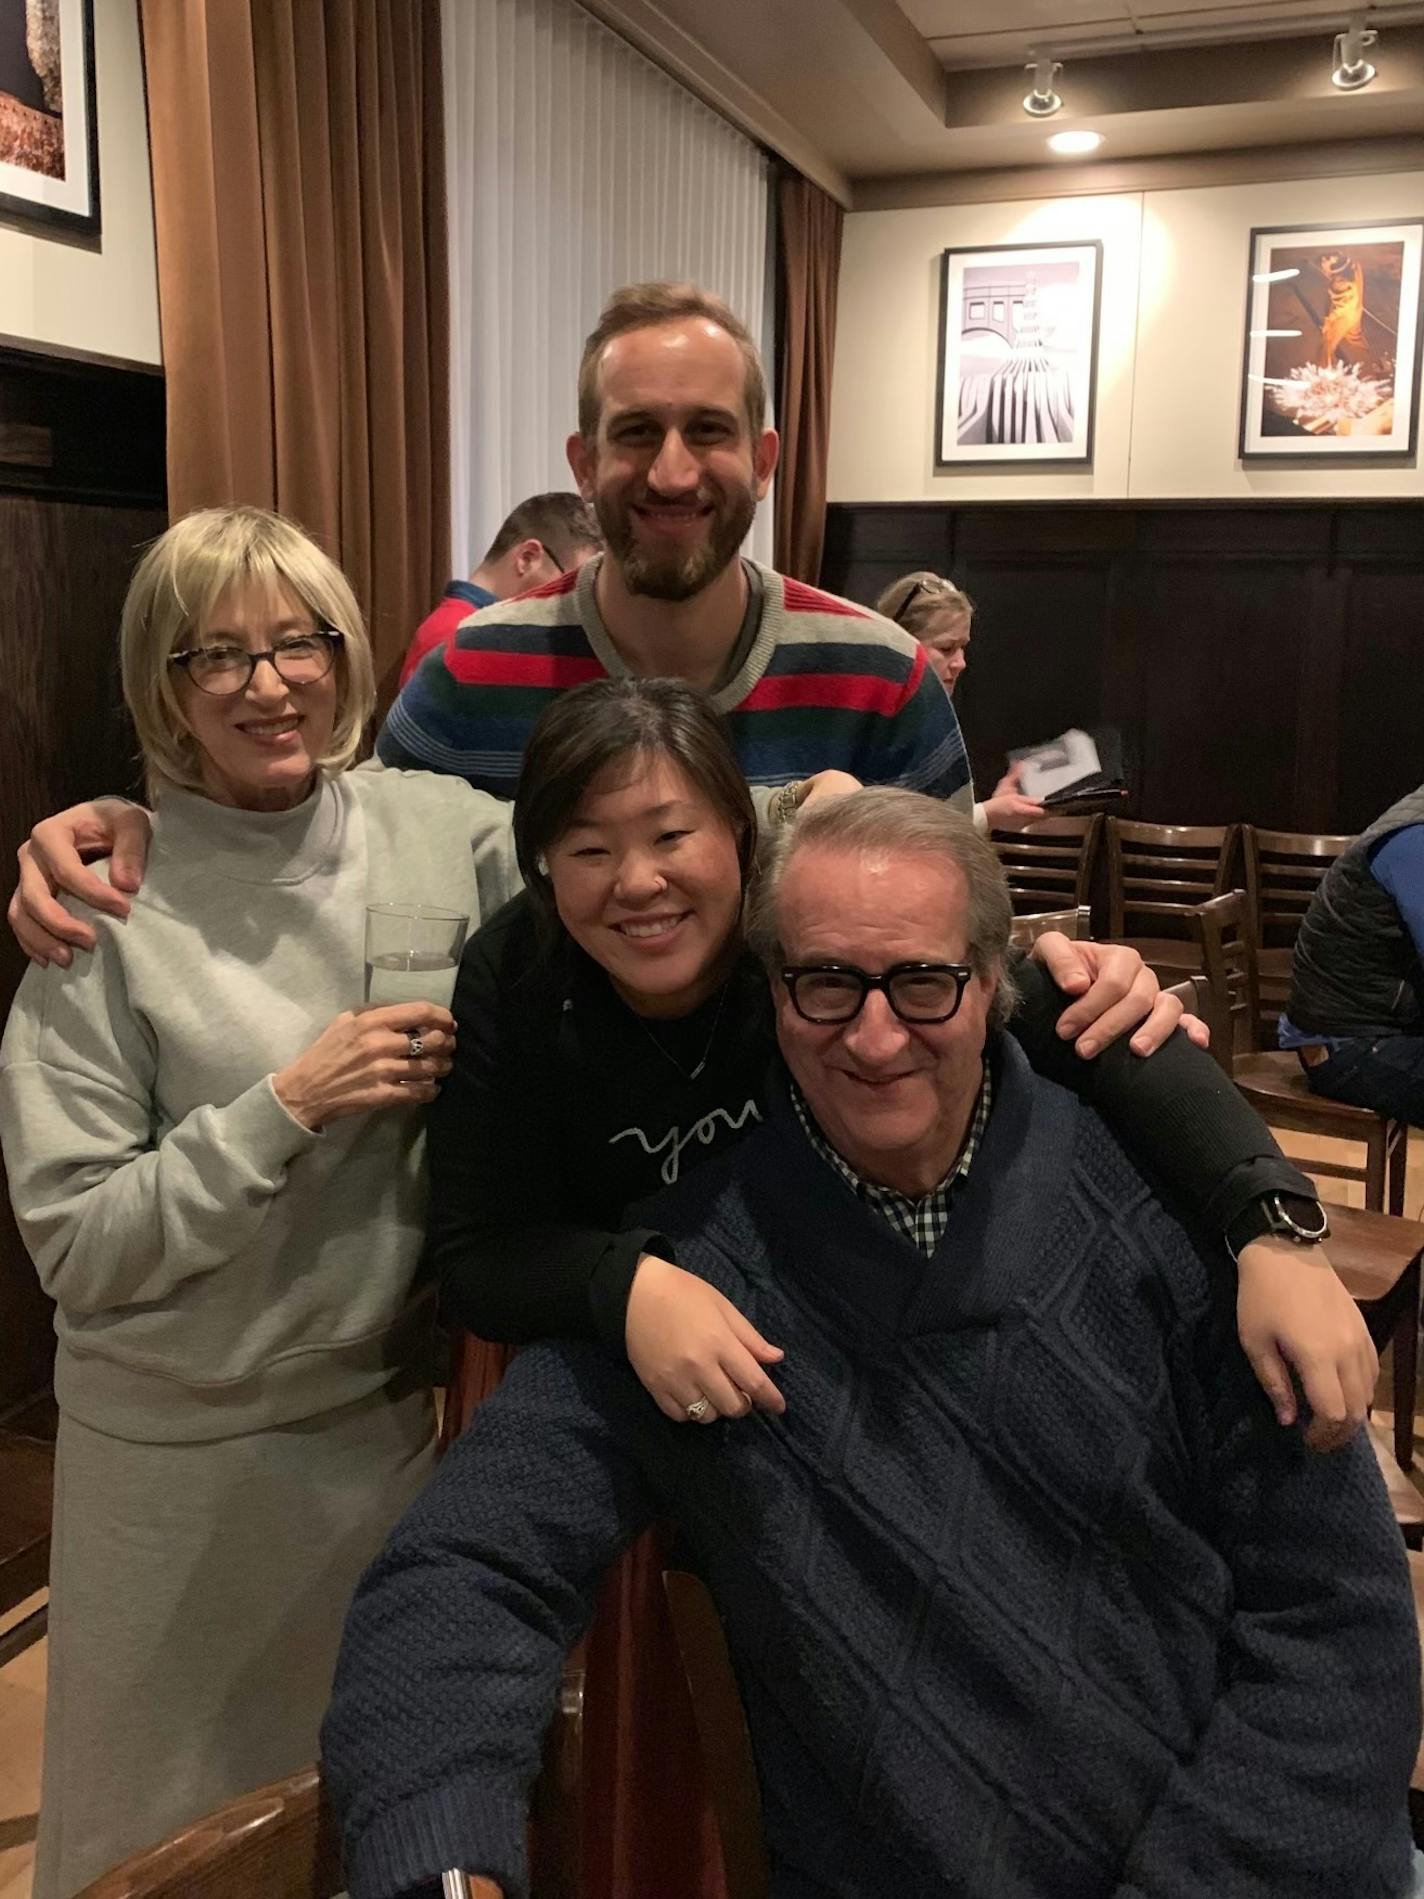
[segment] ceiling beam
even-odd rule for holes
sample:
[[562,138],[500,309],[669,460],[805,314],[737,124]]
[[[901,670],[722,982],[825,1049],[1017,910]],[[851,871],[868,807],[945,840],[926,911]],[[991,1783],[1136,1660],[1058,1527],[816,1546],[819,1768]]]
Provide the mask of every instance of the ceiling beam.
[[893,210],[1032,199],[1124,194],[1345,175],[1373,175],[1424,170],[1424,137],[1400,137],[1242,149],[1084,164],[933,173],[863,180],[856,184],[852,211]]
[[[1348,100],[1331,85],[1331,46],[1328,36],[1272,41],[1250,46],[1222,45],[1076,59],[1066,48],[1056,86],[1064,101],[1063,118],[1077,121],[1110,115],[1284,100],[1337,99],[1346,111],[1351,103],[1419,91],[1424,128],[1424,27],[1398,28],[1371,53],[1379,72],[1367,90]],[[1024,71],[1017,66],[957,71],[945,74],[945,123],[952,128],[999,123],[1023,124]]]

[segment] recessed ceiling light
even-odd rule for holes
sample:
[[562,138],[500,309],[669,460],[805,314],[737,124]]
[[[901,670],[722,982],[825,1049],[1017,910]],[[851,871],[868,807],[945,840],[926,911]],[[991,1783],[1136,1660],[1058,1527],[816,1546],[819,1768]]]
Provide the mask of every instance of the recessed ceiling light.
[[1097,149],[1103,141],[1103,135],[1091,130],[1064,130],[1051,135],[1047,141],[1050,150],[1063,155],[1084,155]]

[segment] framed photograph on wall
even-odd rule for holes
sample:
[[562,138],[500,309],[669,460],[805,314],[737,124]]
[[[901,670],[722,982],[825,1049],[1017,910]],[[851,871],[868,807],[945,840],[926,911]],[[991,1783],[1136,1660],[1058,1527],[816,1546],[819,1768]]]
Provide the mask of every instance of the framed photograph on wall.
[[1416,450],[1421,328],[1421,249],[1424,245],[1424,220],[1256,229],[1251,232],[1239,451],[1241,459],[1409,458]]
[[100,230],[100,214],[92,0],[0,0],[0,220],[96,238]]
[[1095,241],[947,250],[942,259],[936,414],[936,468],[978,464],[1088,466],[1092,460],[1101,280],[1102,244]]

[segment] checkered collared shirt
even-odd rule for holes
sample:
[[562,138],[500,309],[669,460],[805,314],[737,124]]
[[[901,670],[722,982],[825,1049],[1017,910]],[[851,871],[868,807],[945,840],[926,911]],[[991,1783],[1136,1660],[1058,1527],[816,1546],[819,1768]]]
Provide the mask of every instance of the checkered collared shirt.
[[986,1127],[991,1107],[992,1087],[989,1070],[986,1064],[976,1107],[967,1135],[954,1166],[936,1188],[922,1198],[914,1198],[864,1180],[827,1142],[794,1082],[791,1086],[792,1100],[801,1125],[814,1149],[843,1177],[863,1202],[881,1214],[900,1235],[908,1240],[927,1256],[933,1255],[947,1224],[953,1193],[966,1177]]

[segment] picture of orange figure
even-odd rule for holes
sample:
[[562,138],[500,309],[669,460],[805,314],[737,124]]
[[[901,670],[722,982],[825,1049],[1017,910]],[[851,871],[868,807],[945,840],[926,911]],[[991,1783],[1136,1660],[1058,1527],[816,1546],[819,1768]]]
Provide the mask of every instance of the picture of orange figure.
[[1364,271],[1360,262],[1335,251],[1321,255],[1318,261],[1328,289],[1329,306],[1321,326],[1321,365],[1329,367],[1337,358],[1344,344],[1354,353],[1363,353]]

